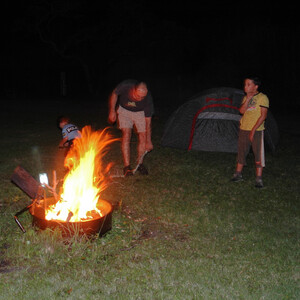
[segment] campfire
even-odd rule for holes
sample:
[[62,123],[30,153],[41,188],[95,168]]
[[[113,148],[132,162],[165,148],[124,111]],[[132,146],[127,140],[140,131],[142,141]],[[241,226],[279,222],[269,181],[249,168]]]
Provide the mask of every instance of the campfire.
[[[71,233],[75,231],[86,234],[97,233],[103,234],[107,230],[111,229],[111,223],[112,207],[110,203],[101,199],[101,193],[107,186],[108,181],[106,176],[111,166],[111,163],[104,165],[103,158],[109,149],[109,145],[118,139],[110,135],[107,129],[100,131],[92,131],[91,126],[87,126],[82,129],[81,138],[75,140],[66,157],[64,163],[65,168],[68,170],[64,178],[59,192],[56,191],[59,183],[56,179],[55,173],[53,173],[53,184],[51,187],[46,183],[42,184],[43,190],[40,184],[35,183],[31,177],[30,180],[32,185],[28,184],[28,175],[24,177],[25,170],[16,169],[12,181],[18,185],[21,189],[31,196],[33,203],[28,208],[33,217],[33,224],[42,229],[49,227],[53,228],[59,226],[64,228],[64,232]],[[23,231],[19,220],[15,217],[16,221]],[[51,193],[51,196],[46,196],[46,192]],[[27,182],[24,184],[25,177]]]

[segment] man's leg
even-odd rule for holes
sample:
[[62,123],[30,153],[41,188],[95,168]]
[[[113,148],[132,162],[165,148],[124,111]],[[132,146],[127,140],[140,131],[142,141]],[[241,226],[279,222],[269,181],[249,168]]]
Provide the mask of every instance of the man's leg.
[[148,171],[146,167],[143,164],[143,155],[145,154],[146,150],[146,141],[147,137],[146,136],[146,132],[139,132],[138,135],[139,142],[138,145],[138,162],[139,166],[137,170],[138,170],[141,175],[148,175]]
[[[145,154],[146,150],[147,133],[146,126],[146,122],[143,110],[142,112],[138,112],[134,113],[133,120],[136,131],[138,136],[137,157],[137,163],[139,164],[138,169],[139,173],[143,175],[147,175],[148,174],[148,170],[147,169],[143,164],[143,155]],[[149,123],[151,126],[151,122]],[[150,120],[151,121],[151,117]]]
[[130,165],[130,145],[131,135],[132,129],[130,128],[122,128],[122,135],[121,150],[122,150],[124,166],[126,167]]
[[138,135],[138,155],[137,160],[140,164],[141,163],[143,162],[141,161],[140,160],[145,152],[146,150],[146,133],[144,132],[139,132]]
[[152,130],[151,125],[152,119],[151,117],[147,117],[145,118],[146,124],[146,142],[145,146],[147,151],[152,151],[153,149],[152,138],[151,140]]

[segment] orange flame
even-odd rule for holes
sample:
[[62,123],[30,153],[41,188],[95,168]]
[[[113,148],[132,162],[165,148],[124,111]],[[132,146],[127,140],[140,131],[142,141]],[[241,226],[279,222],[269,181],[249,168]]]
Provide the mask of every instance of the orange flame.
[[108,151],[108,146],[113,142],[119,140],[108,133],[106,128],[102,131],[92,131],[91,126],[86,126],[82,129],[81,138],[75,139],[73,146],[68,153],[64,163],[69,170],[64,179],[59,201],[56,204],[49,207],[46,212],[46,219],[49,220],[55,219],[56,220],[76,222],[90,219],[97,214],[97,217],[102,216],[101,212],[98,210],[97,205],[101,192],[107,187],[107,181],[105,175],[111,167],[111,163],[104,169],[102,158]]

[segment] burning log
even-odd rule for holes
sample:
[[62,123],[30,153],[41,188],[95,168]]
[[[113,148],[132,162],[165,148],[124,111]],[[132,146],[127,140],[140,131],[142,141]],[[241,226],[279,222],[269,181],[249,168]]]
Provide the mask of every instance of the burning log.
[[71,217],[72,219],[73,213],[70,211],[66,220],[67,224],[68,222],[69,224]]

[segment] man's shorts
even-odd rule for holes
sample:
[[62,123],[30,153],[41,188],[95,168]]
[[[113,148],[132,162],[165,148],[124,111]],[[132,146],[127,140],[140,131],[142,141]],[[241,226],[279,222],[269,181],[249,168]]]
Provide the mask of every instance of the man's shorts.
[[[253,141],[252,144],[252,149],[253,153],[254,153],[256,166],[258,166],[265,167],[265,163],[264,142],[264,131],[256,131],[254,135]],[[237,161],[239,164],[246,165],[246,158],[250,150],[251,144],[249,137],[250,131],[240,130],[239,133],[238,146],[238,150]]]
[[146,127],[145,116],[144,111],[133,112],[126,109],[120,106],[117,110],[118,116],[118,121],[119,127],[120,129],[127,128],[133,128],[134,125],[138,133],[146,132]]

